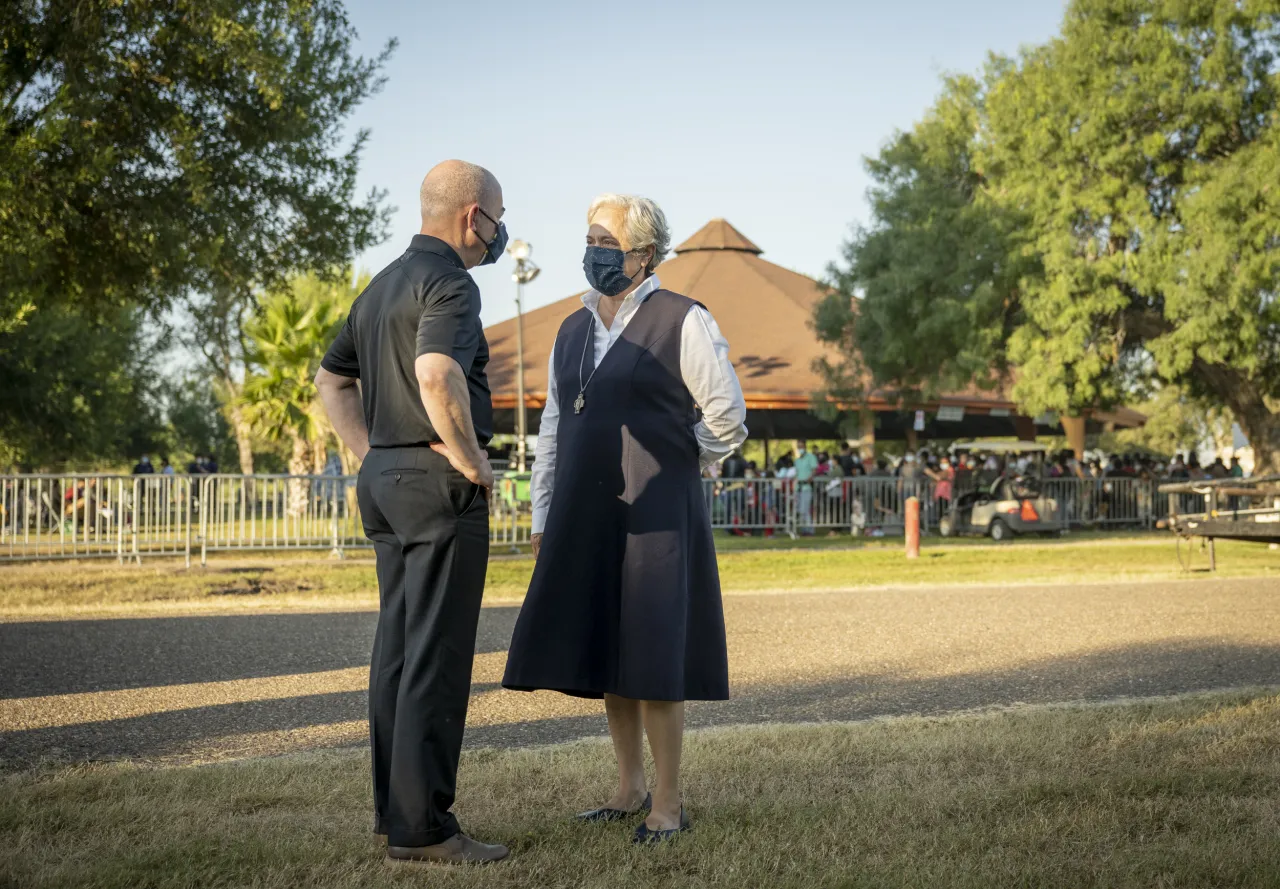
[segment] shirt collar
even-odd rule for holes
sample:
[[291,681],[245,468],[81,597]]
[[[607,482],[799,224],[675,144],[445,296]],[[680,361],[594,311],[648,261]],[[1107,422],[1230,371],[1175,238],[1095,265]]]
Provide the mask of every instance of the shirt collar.
[[409,250],[433,253],[441,256],[453,263],[459,268],[465,270],[465,265],[452,246],[440,239],[430,235],[418,234],[413,236]]
[[[654,292],[661,288],[660,282],[656,274],[652,274],[623,300],[624,307],[629,303],[637,305],[643,302]],[[598,312],[598,305],[603,295],[593,289],[583,294],[581,298],[584,306],[593,312]]]

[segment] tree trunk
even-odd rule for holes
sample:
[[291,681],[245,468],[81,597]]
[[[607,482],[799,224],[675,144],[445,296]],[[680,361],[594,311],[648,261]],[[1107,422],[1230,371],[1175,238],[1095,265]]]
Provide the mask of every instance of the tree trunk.
[[1247,438],[1252,449],[1254,460],[1253,475],[1280,474],[1280,406],[1266,396],[1255,382],[1241,371],[1195,359],[1193,370],[1203,383],[1216,397],[1219,403],[1227,406]]
[[356,475],[359,470],[360,461],[356,457],[354,453],[339,439],[337,443],[339,458],[341,462],[342,470],[342,475],[347,476]]
[[313,438],[310,444],[312,457],[313,473],[317,475],[323,474],[328,464],[328,453],[330,441],[336,441],[337,437],[335,432],[318,401],[312,407],[312,421],[311,425]]
[[324,473],[328,462],[328,454],[327,441],[322,437],[311,444],[313,474],[319,475]]
[[1235,417],[1251,446],[1254,460],[1253,475],[1280,474],[1280,413],[1272,411],[1262,399],[1258,399],[1255,403],[1242,405],[1242,409],[1234,409]]
[[[302,436],[294,436],[288,468],[290,476],[305,476],[310,474],[310,465],[311,451],[310,444]],[[288,486],[289,492],[288,514],[292,517],[297,518],[305,513],[310,482],[305,478],[290,478]]]
[[250,425],[244,415],[244,410],[238,400],[239,392],[239,387],[234,381],[223,380],[228,393],[227,407],[228,417],[233,432],[237,447],[241,472],[245,475],[252,475],[254,471],[251,430]]
[[236,443],[241,473],[252,476],[254,470],[251,429],[238,402],[242,389],[245,347],[243,328],[246,318],[253,312],[254,300],[250,290],[223,289],[206,295],[204,300],[189,301],[188,307],[195,322],[184,339],[186,343],[204,355]]

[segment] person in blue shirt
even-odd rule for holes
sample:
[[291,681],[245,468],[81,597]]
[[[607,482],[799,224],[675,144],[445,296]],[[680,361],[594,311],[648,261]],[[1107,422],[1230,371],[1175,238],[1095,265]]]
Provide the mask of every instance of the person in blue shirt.
[[812,512],[813,498],[813,490],[811,481],[818,468],[818,458],[808,450],[806,441],[799,440],[795,441],[795,453],[794,464],[797,493],[797,523],[800,534],[811,537],[814,533]]

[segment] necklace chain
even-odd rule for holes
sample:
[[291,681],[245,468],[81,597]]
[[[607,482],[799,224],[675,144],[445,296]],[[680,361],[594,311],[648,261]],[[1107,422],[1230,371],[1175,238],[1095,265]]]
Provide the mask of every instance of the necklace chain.
[[587,349],[593,345],[594,335],[595,318],[593,314],[589,320],[589,325],[585,339],[580,363],[579,376],[580,387],[578,395],[574,403],[574,414],[579,414],[585,406],[585,390],[591,381],[598,367],[597,363],[584,382],[583,377]]

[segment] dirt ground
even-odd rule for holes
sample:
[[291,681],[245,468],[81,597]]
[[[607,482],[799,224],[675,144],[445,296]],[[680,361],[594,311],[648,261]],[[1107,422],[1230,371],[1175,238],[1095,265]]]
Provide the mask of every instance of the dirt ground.
[[[734,697],[729,702],[690,704],[689,721],[693,727],[776,722],[825,722],[907,714],[937,714],[1031,703],[1105,700],[1280,683],[1280,577],[1082,584],[876,588],[838,592],[732,593],[725,598]],[[238,614],[0,623],[0,767],[11,770],[44,760],[77,761],[124,758],[198,760],[365,743],[365,685],[375,614],[349,610],[324,613]],[[538,745],[606,734],[601,705],[548,693],[505,692],[499,685],[518,604],[483,609],[467,738],[470,747]]]

